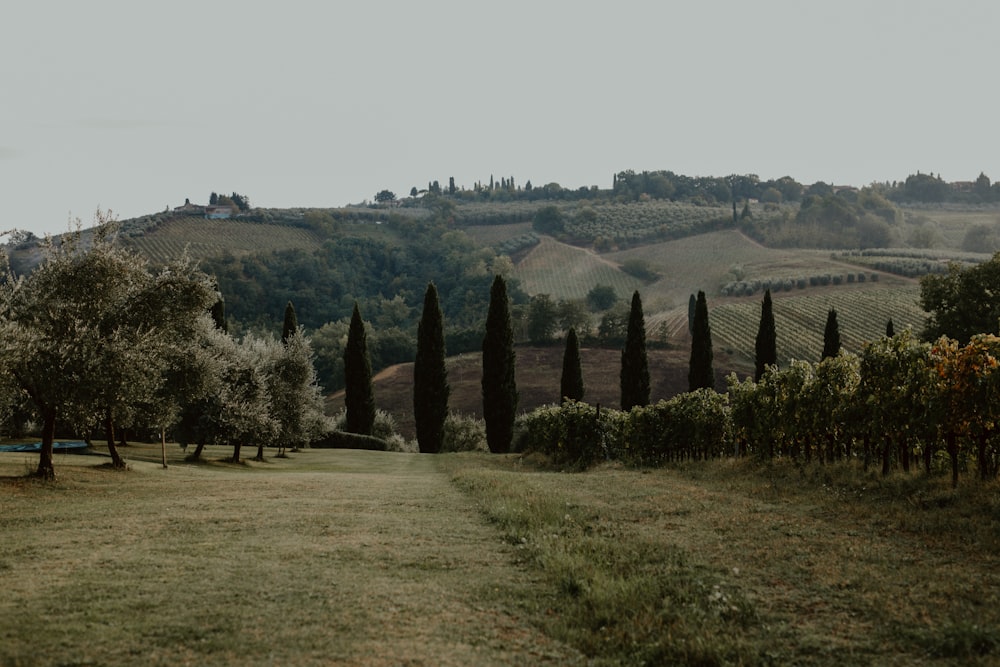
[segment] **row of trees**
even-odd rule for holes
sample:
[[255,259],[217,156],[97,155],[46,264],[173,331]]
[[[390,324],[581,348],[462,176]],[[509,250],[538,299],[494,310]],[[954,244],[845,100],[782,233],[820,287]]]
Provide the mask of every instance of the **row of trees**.
[[217,325],[224,322],[214,281],[184,258],[153,272],[141,257],[115,245],[111,221],[99,219],[101,224],[90,247],[84,246],[79,231],[47,246],[45,260],[27,277],[8,272],[0,287],[0,405],[7,423],[32,419],[41,426],[42,444],[37,473],[46,478],[54,477],[53,444],[58,421],[82,434],[101,426],[115,467],[126,465],[116,445],[116,431],[125,428],[163,433],[171,429],[180,441],[233,444],[235,460],[243,443],[299,445],[322,425],[320,394],[313,369],[311,348],[300,330],[287,334],[285,343],[249,335],[238,341]]

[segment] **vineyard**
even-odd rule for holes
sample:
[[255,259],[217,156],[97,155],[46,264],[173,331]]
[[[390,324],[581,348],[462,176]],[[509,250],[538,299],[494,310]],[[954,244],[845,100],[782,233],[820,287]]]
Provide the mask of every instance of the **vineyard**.
[[[817,361],[823,348],[823,334],[828,312],[831,308],[836,310],[843,347],[850,352],[860,352],[864,344],[883,336],[889,319],[893,320],[895,331],[910,329],[918,336],[922,329],[926,315],[918,305],[919,289],[917,285],[895,286],[856,285],[828,289],[807,294],[773,298],[779,364],[785,366],[793,359]],[[724,303],[710,309],[710,323],[714,345],[718,348],[730,350],[751,360],[754,356],[754,344],[760,320],[761,307],[757,299]]]
[[621,299],[627,299],[635,289],[642,289],[642,281],[623,273],[614,265],[591,252],[560,243],[548,237],[544,237],[515,268],[514,277],[520,281],[523,289],[530,294],[548,294],[554,299],[583,299],[594,286],[601,284],[612,286]]
[[209,220],[199,217],[181,217],[170,219],[143,235],[125,239],[126,244],[148,257],[154,262],[163,262],[180,256],[187,249],[188,254],[195,259],[222,255],[228,253],[236,256],[257,252],[269,252],[292,249],[312,250],[319,247],[320,241],[314,233],[306,229],[284,225],[249,222],[240,220]]

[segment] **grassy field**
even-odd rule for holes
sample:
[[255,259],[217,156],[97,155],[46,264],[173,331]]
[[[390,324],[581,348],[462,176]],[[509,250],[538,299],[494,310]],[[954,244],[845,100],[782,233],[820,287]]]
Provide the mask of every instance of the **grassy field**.
[[587,665],[655,664],[988,665],[1000,658],[1000,503],[997,486],[970,483],[952,491],[946,479],[901,475],[884,480],[849,467],[808,468],[723,461],[645,472],[608,466],[568,475],[513,456],[392,454],[314,449],[253,465],[182,464],[178,448],[171,448],[171,468],[160,469],[158,447],[129,447],[130,473],[107,470],[102,457],[59,456],[56,482],[25,480],[26,454],[0,454],[0,591],[0,665],[92,664]]

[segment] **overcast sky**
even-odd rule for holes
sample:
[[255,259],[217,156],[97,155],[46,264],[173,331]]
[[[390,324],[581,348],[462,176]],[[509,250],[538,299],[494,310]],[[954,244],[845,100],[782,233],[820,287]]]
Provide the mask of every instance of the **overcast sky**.
[[972,180],[981,172],[1000,180],[1000,2],[993,0],[742,1],[588,0],[268,1],[4,0],[0,15],[0,225],[59,234],[77,216],[88,226],[98,206],[126,219],[192,201],[206,204],[210,192],[246,194],[256,206],[337,206],[369,199],[385,187],[401,195],[454,175],[459,187],[511,175],[517,183],[610,186],[615,171],[667,169],[690,175],[758,174],[763,180],[789,175],[804,183],[866,184],[929,171],[949,180]]

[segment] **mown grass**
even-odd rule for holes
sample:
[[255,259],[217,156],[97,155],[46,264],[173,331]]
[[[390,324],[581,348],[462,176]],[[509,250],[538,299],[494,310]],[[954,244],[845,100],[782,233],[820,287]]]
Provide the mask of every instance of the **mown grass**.
[[52,484],[27,479],[32,462],[23,453],[0,456],[0,665],[96,664],[591,665],[673,664],[986,665],[1000,661],[1000,486],[967,481],[953,491],[946,476],[895,475],[885,479],[848,465],[800,468],[784,462],[719,461],[639,471],[609,465],[584,473],[563,473],[534,459],[480,454],[424,455],[317,450],[240,466],[221,463],[224,451],[209,451],[207,463],[184,466],[179,449],[170,449],[170,469],[160,469],[158,447],[129,446],[130,472],[114,472],[98,457],[60,456]]

